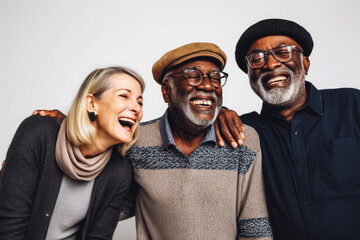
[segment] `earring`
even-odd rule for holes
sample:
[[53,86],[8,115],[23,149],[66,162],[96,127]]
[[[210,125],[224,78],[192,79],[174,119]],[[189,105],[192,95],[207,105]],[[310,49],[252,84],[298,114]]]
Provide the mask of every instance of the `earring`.
[[96,121],[97,117],[95,113],[95,112],[94,113],[93,111],[88,113],[89,115],[89,117],[92,122]]

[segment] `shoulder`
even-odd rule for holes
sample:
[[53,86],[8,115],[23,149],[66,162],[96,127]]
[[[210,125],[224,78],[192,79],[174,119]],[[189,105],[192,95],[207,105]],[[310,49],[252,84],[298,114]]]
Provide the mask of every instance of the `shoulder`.
[[256,153],[257,152],[260,150],[260,142],[259,137],[255,129],[252,127],[248,125],[244,124],[245,135],[245,139],[243,145],[247,147]]
[[22,138],[31,137],[37,138],[42,137],[50,137],[52,138],[57,136],[60,126],[60,122],[58,119],[49,117],[42,117],[38,115],[33,115],[23,120],[16,132],[15,137],[20,135]]
[[53,129],[59,129],[61,121],[59,119],[46,116],[47,117],[43,117],[39,115],[33,115],[29,117],[25,119],[24,119],[20,125],[20,128],[28,129],[33,131],[36,132],[37,132],[42,129],[48,130]]
[[141,123],[140,130],[139,138],[135,144],[137,146],[144,146],[157,145],[162,144],[162,140],[160,130],[160,118],[156,119]]
[[256,129],[258,129],[261,125],[261,118],[259,114],[256,112],[254,111],[249,113],[241,115],[240,117],[243,123],[252,127]]
[[151,125],[156,122],[160,121],[161,117],[154,119],[148,121],[142,122],[140,124],[141,127],[144,127],[148,125]]
[[321,94],[322,101],[324,105],[325,109],[325,111],[336,114],[337,113],[348,113],[350,109],[351,112],[355,109],[360,109],[360,92],[358,89],[348,88],[340,88],[336,89],[329,89],[319,90]]
[[354,98],[359,99],[360,97],[360,91],[359,89],[351,88],[339,88],[335,89],[323,89],[318,91],[320,91],[322,96],[324,97],[341,99],[345,99]]

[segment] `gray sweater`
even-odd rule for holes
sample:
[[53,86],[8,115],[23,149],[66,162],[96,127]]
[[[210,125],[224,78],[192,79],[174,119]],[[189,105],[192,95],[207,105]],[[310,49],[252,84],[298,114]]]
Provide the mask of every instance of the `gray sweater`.
[[271,240],[272,236],[265,200],[261,167],[261,153],[259,139],[254,129],[245,125],[246,139],[243,146],[233,149],[228,146],[221,148],[217,147],[213,125],[209,128],[201,143],[188,158],[176,146],[165,114],[162,118],[142,124],[139,140],[128,152],[128,156],[134,168],[134,177],[139,186],[136,201],[136,213],[137,239],[141,240],[156,239],[172,240],[201,239],[216,239],[227,240],[242,239]]

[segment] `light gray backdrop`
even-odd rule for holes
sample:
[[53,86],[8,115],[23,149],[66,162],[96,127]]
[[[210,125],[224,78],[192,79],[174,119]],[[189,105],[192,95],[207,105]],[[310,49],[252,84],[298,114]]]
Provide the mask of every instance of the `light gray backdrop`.
[[[228,54],[228,63],[225,71],[229,73],[229,80],[224,89],[224,105],[241,113],[260,110],[261,102],[249,87],[247,76],[238,69],[234,57],[234,49],[239,36],[248,26],[264,18],[274,17],[291,19],[301,24],[312,34],[315,44],[313,52],[310,57],[311,65],[307,80],[312,82],[319,88],[349,87],[360,88],[360,80],[358,76],[360,60],[360,2],[356,0],[333,1],[325,0],[305,0],[301,1],[267,0],[200,1],[192,0],[171,1],[151,0],[52,0],[0,0],[0,79],[1,83],[0,100],[1,107],[0,128],[1,137],[0,152],[0,164],[5,158],[7,149],[19,124],[36,109],[50,109],[57,108],[66,114],[83,79],[95,68],[113,65],[124,65],[137,70],[144,78],[147,84],[144,96],[144,121],[161,116],[166,108],[160,93],[160,88],[152,78],[151,69],[153,63],[165,52],[186,43],[197,41],[206,41],[218,44]],[[115,234],[115,239],[135,239],[134,217],[119,224]]]

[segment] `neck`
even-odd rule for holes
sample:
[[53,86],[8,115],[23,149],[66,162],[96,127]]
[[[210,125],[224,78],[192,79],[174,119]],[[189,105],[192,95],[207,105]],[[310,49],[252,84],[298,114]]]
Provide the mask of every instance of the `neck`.
[[199,127],[193,126],[188,126],[176,116],[174,118],[171,113],[170,111],[168,117],[168,118],[172,134],[177,147],[182,151],[185,155],[190,156],[193,151],[199,146],[206,133],[206,128],[202,129],[197,128]]
[[81,153],[85,158],[92,157],[93,157],[104,152],[109,148],[115,144],[111,144],[107,141],[105,141],[101,140],[101,138],[97,136],[94,137],[95,141],[93,143],[80,146],[79,147]]
[[305,103],[307,98],[307,94],[305,90],[303,94],[301,94],[301,98],[296,101],[295,103],[285,107],[280,107],[268,105],[270,109],[271,112],[283,119],[287,122],[291,122],[292,119],[296,112],[300,110],[301,108]]

